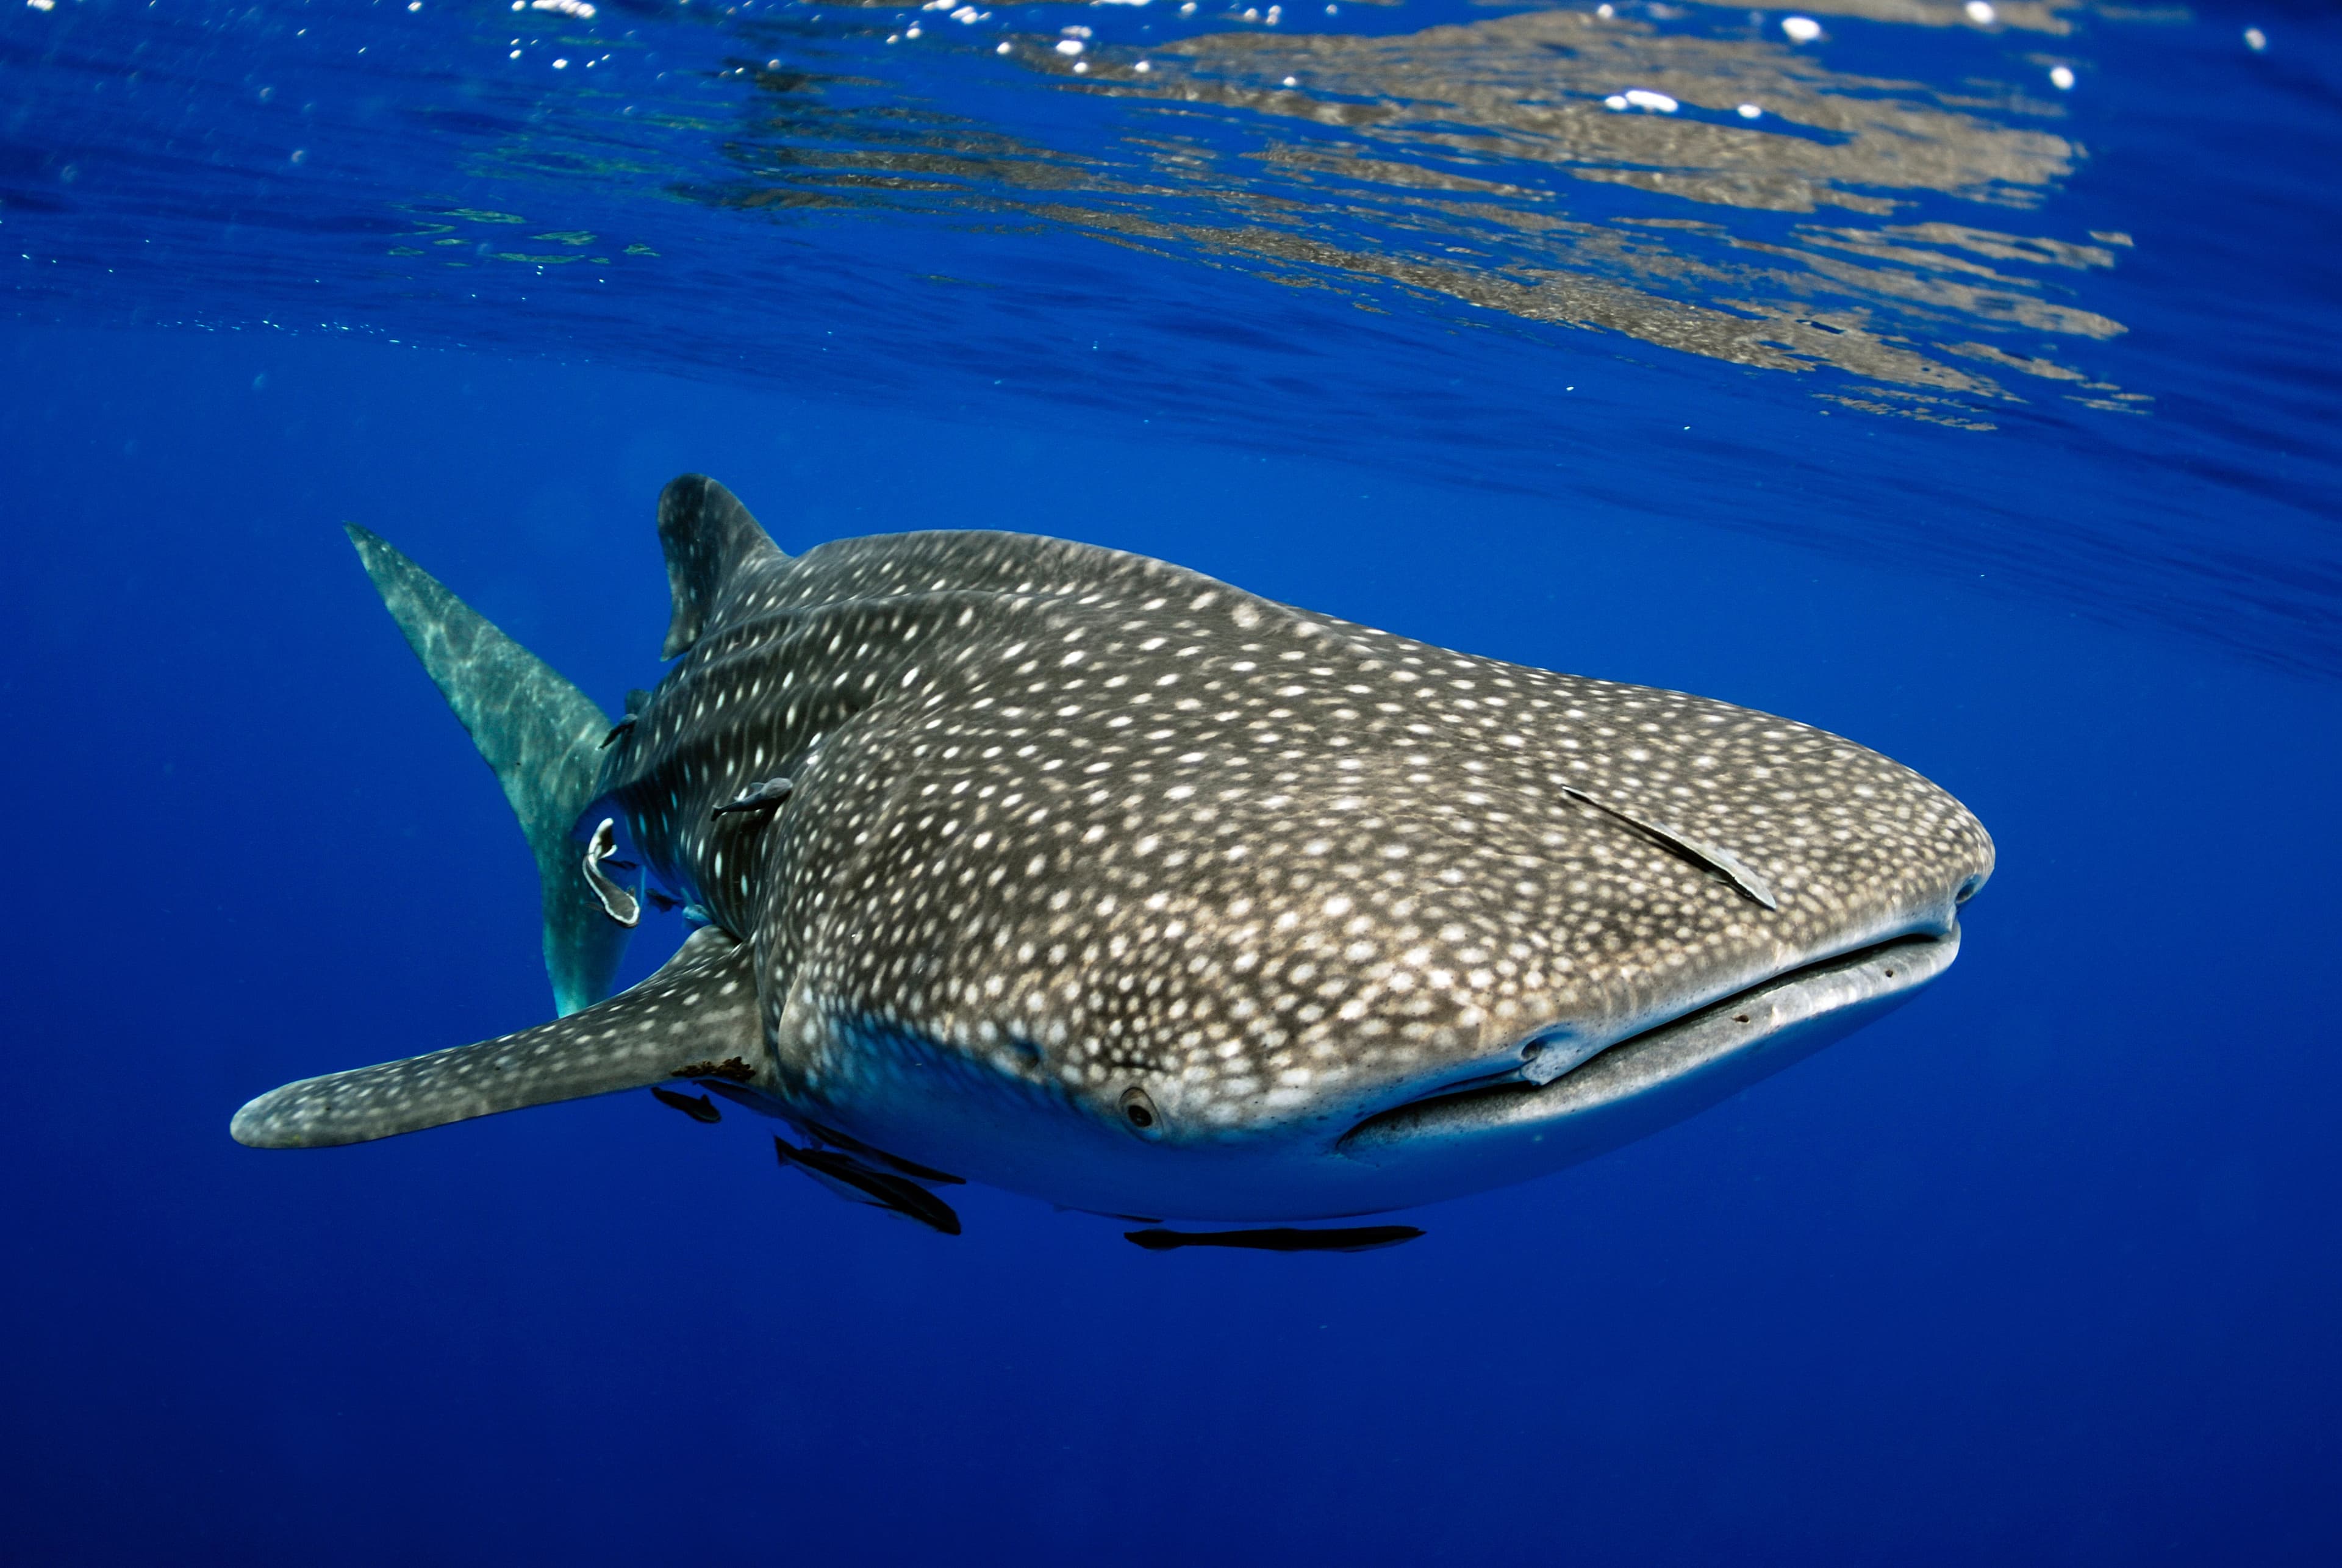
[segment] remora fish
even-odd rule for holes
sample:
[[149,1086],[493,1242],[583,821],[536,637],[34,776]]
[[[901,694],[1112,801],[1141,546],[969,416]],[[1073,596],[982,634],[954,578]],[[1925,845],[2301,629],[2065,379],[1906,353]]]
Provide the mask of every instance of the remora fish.
[[[1199,1220],[1305,1221],[1406,1207],[1542,1174],[1679,1120],[1877,1015],[1944,971],[1959,946],[1956,911],[1992,870],[1991,841],[1960,804],[1913,771],[1833,734],[1714,700],[1504,664],[1295,609],[1163,563],[1079,544],[990,532],[932,532],[837,541],[790,558],[720,484],[686,475],[662,494],[658,517],[673,594],[668,675],[618,724],[375,535],[350,530],[385,602],[505,786],[542,871],[545,954],[561,1019],[482,1044],[289,1084],[244,1106],[232,1131],[255,1146],[335,1145],[684,1076],[787,1120],[860,1171],[954,1171],[1083,1210]],[[616,822],[654,876],[706,921],[651,980],[603,1000],[637,898],[608,872]]]

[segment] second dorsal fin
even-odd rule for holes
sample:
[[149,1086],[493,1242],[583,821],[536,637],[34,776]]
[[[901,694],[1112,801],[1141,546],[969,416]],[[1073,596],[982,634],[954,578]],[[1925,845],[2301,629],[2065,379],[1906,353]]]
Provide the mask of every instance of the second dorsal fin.
[[724,485],[702,474],[685,474],[667,484],[659,499],[658,527],[670,582],[673,610],[661,656],[674,659],[696,644],[719,604],[728,584],[743,564],[758,556],[784,556],[749,511]]

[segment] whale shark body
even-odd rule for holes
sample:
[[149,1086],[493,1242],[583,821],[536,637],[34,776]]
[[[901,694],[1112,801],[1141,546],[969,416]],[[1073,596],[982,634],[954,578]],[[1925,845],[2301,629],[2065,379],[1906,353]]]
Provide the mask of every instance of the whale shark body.
[[[614,721],[379,538],[351,531],[385,602],[502,781],[537,855],[557,1020],[501,1039],[288,1084],[244,1106],[234,1136],[269,1148],[350,1144],[527,1105],[655,1085],[670,1105],[713,1120],[714,1094],[781,1119],[780,1156],[843,1194],[957,1230],[936,1189],[966,1176],[1086,1211],[1157,1220],[1307,1222],[1408,1207],[1545,1174],[1677,1121],[1873,1018],[1942,973],[1958,951],[1957,908],[1991,874],[1992,842],[1960,803],[1908,768],[1832,734],[1719,701],[1502,664],[1292,608],[1165,563],[1086,544],[995,532],[929,532],[836,541],[789,557],[722,485],[694,474],[667,486],[658,514],[673,597],[666,678]],[[696,929],[651,979],[605,995],[644,901],[684,904]],[[1237,1244],[1286,1246],[1284,1230],[1219,1233]]]

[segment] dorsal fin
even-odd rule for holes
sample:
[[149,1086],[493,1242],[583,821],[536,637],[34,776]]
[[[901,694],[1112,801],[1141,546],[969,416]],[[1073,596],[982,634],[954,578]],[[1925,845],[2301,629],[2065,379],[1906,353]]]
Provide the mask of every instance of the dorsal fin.
[[752,514],[724,485],[702,474],[685,474],[667,484],[659,499],[658,528],[669,576],[674,606],[661,656],[673,659],[689,650],[699,638],[734,574],[745,562],[764,555],[786,558]]
[[320,1147],[363,1142],[514,1109],[655,1084],[672,1077],[727,1072],[747,1076],[763,1053],[753,949],[713,926],[696,932],[660,971],[634,987],[558,1021],[479,1044],[290,1084],[252,1101],[236,1113],[230,1130],[238,1142],[255,1147]]

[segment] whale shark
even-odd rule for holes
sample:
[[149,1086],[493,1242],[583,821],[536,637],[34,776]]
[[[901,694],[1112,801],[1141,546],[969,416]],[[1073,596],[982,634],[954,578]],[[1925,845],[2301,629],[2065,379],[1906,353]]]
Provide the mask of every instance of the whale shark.
[[[501,783],[537,862],[555,1019],[515,1034],[285,1084],[237,1111],[232,1135],[260,1148],[343,1145],[583,1096],[646,1089],[701,1122],[736,1105],[775,1118],[776,1157],[843,1196],[957,1233],[943,1188],[970,1179],[1080,1210],[1148,1222],[1276,1223],[1226,1244],[1298,1248],[1302,1224],[1412,1207],[1548,1174],[1686,1118],[1912,998],[1957,956],[1960,909],[1993,872],[1992,840],[1959,801],[1911,769],[1831,733],[1716,700],[1497,662],[1268,600],[1172,564],[1085,544],[995,531],[933,531],[836,540],[790,556],[723,485],[695,474],[665,487],[656,516],[672,598],[665,677],[613,717],[375,534],[347,530],[385,604]],[[649,979],[610,995],[623,946],[649,907],[682,909],[690,934]]]

